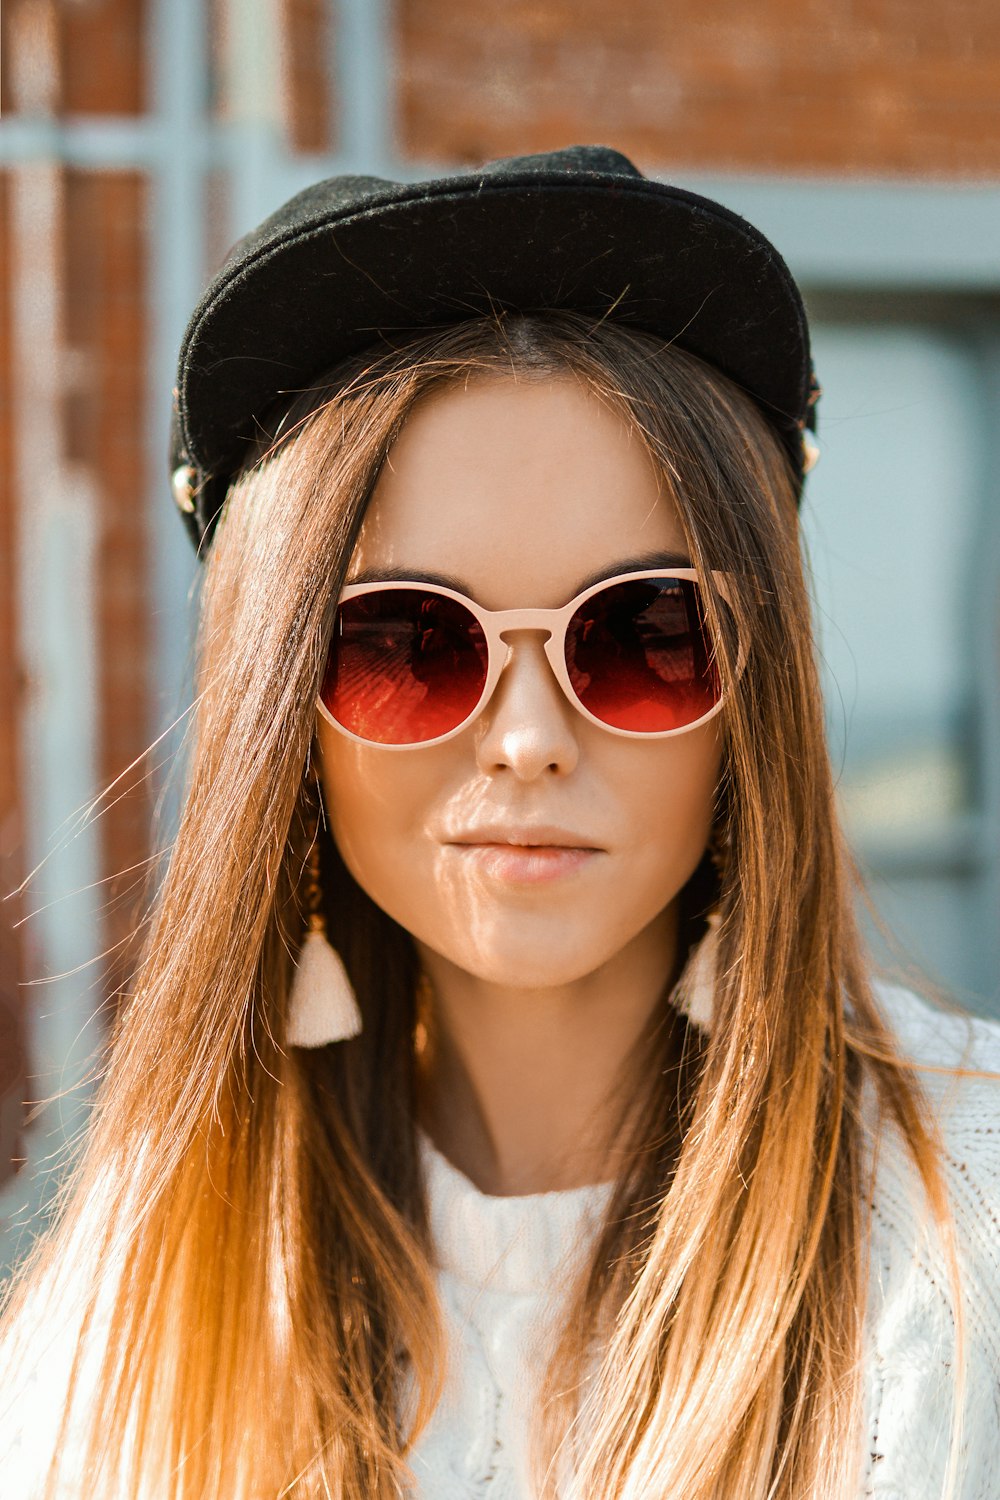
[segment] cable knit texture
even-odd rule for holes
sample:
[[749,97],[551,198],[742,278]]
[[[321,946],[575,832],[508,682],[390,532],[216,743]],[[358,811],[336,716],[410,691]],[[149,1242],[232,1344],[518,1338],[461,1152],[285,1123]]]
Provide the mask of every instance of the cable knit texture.
[[[586,1253],[612,1190],[611,1183],[519,1197],[485,1196],[421,1134],[420,1139],[450,1352],[446,1392],[409,1458],[418,1483],[414,1500],[531,1500],[527,1439],[534,1399],[571,1268]],[[869,1306],[866,1325],[864,1471],[858,1500],[940,1500],[944,1486],[955,1380],[954,1323],[946,1261],[929,1219],[919,1180],[902,1141],[888,1130],[880,1143],[873,1207]],[[1000,1500],[1000,1083],[945,1073],[920,1074],[942,1129],[964,1289],[966,1352],[964,1431],[955,1500]],[[904,989],[878,985],[878,997],[905,1053],[919,1063],[1000,1072],[1000,1024],[941,1013]]]
[[451,1345],[447,1388],[413,1458],[421,1499],[448,1500],[452,1497],[489,1496],[491,1500],[515,1500],[530,1494],[526,1436],[532,1408],[532,1376],[542,1368],[560,1306],[559,1292],[588,1244],[614,1187],[612,1182],[572,1190],[510,1197],[485,1196],[440,1154],[422,1131],[420,1137],[438,1265],[438,1286],[448,1324]]

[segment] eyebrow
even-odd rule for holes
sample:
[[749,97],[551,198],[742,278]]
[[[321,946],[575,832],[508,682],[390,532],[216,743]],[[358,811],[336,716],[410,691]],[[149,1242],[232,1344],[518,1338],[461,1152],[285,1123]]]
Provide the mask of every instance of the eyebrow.
[[[689,568],[693,565],[685,554],[673,551],[650,551],[621,559],[600,568],[580,581],[569,597],[574,597],[598,583],[621,574],[657,568]],[[406,581],[423,582],[454,590],[474,599],[475,595],[466,581],[446,573],[391,567],[371,567],[344,581],[350,586],[376,582]]]

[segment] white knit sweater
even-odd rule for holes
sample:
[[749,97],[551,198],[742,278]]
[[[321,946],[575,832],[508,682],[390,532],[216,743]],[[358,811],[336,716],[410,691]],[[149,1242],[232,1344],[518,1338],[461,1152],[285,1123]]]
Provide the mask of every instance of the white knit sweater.
[[[526,1440],[535,1387],[559,1312],[567,1267],[583,1254],[613,1186],[609,1183],[518,1197],[488,1197],[420,1135],[440,1284],[451,1344],[446,1393],[411,1455],[420,1500],[530,1500]],[[928,1221],[916,1175],[902,1144],[892,1133],[881,1142],[873,1208],[870,1291],[865,1362],[865,1472],[859,1495],[871,1500],[938,1500],[942,1493],[954,1389],[953,1319],[944,1258]],[[1000,1083],[926,1073],[920,1075],[943,1129],[952,1206],[964,1279],[967,1353],[963,1443],[955,1500],[1000,1500]],[[961,1064],[1000,1073],[1000,1024],[943,1015],[904,990],[878,986],[882,1006],[906,1053],[918,1061],[948,1067]]]
[[[412,1500],[531,1500],[526,1442],[536,1379],[552,1336],[568,1263],[583,1253],[612,1188],[611,1183],[520,1197],[485,1196],[421,1136],[440,1288],[451,1344],[446,1393],[409,1458],[419,1483]],[[871,1500],[940,1500],[953,1393],[952,1316],[943,1256],[927,1224],[919,1186],[902,1144],[891,1134],[881,1144],[874,1202],[871,1289],[865,1369],[864,1479],[858,1496]],[[964,1278],[967,1351],[964,1442],[954,1500],[1000,1500],[1000,1083],[925,1073],[923,1083],[936,1108],[946,1142],[948,1179]],[[54,1328],[55,1368],[27,1370],[25,1399],[0,1415],[0,1500],[35,1500],[39,1462],[51,1452],[63,1362],[73,1351]],[[882,1004],[906,1051],[917,1060],[947,1067],[961,1064],[1000,1073],[1000,1024],[943,1016],[905,991],[879,987]],[[65,1500],[82,1500],[89,1487],[69,1480]]]

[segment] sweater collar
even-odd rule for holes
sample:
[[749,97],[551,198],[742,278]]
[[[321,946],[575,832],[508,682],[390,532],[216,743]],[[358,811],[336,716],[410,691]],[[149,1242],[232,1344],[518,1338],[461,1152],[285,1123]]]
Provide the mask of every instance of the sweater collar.
[[439,1268],[466,1284],[485,1291],[524,1294],[549,1289],[560,1269],[565,1273],[590,1238],[608,1204],[615,1185],[612,1180],[576,1188],[513,1196],[497,1196],[483,1193],[438,1150],[424,1130],[418,1124],[418,1143],[426,1183],[431,1231]]

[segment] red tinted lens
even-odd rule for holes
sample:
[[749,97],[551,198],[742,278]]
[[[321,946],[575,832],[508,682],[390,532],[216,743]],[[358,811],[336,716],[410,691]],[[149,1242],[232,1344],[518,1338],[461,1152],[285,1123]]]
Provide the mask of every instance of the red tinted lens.
[[487,676],[488,648],[477,618],[458,601],[421,589],[387,587],[353,597],[339,604],[321,697],[332,717],[357,736],[381,744],[412,744],[436,738],[457,727],[470,714],[480,698]]
[[572,615],[566,637],[566,664],[571,684],[584,706],[596,717],[612,727],[647,733],[682,728],[705,716],[719,702],[720,684],[710,654],[699,588],[695,581],[664,577],[615,583],[592,596]]

